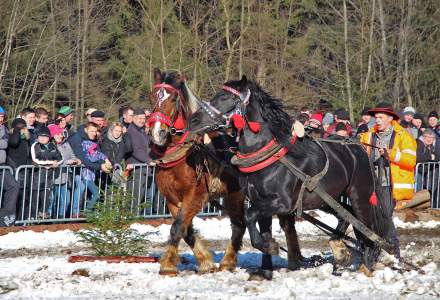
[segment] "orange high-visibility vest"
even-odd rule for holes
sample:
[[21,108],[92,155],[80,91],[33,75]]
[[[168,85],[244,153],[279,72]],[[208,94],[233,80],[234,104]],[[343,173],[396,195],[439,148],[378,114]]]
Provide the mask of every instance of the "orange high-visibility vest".
[[[393,120],[392,123],[394,130],[394,140],[389,157],[392,189],[393,198],[397,201],[402,200],[407,200],[412,199],[414,192],[414,170],[416,163],[416,153],[417,145],[415,140],[397,121]],[[377,130],[376,125],[367,132],[360,135],[360,139],[361,143],[371,144],[374,142],[373,138]],[[371,157],[372,147],[363,145]]]

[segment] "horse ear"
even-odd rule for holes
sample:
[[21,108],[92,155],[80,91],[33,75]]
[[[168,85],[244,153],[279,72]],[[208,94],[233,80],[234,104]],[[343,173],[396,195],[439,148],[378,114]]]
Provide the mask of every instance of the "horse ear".
[[158,68],[154,68],[153,75],[154,73],[154,80],[156,84],[161,83],[162,81],[162,73],[160,69]]
[[245,86],[247,83],[247,77],[244,75],[243,74],[240,82],[241,86]]

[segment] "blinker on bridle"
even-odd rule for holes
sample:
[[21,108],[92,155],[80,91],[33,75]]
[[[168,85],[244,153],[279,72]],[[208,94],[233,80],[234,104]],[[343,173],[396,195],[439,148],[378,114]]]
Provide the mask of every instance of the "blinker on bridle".
[[[210,129],[216,130],[220,128],[227,128],[230,124],[230,122],[232,115],[237,114],[243,116],[245,108],[249,103],[249,101],[251,94],[250,90],[248,88],[246,95],[235,89],[226,85],[223,85],[222,89],[227,92],[231,93],[239,98],[230,109],[223,113],[216,108],[212,106],[209,102],[200,101],[199,105],[200,105],[203,110],[207,113],[210,118],[214,120],[214,124]],[[223,123],[225,124],[218,124]]]

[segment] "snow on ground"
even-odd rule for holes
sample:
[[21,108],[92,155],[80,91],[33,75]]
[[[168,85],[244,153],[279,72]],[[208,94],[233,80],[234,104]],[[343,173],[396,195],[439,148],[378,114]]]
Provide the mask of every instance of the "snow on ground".
[[[146,299],[326,299],[388,299],[438,299],[440,294],[439,273],[434,263],[424,266],[425,276],[412,271],[401,274],[388,268],[374,272],[372,279],[358,272],[344,272],[340,277],[332,275],[332,264],[326,264],[318,267],[289,272],[284,269],[275,272],[273,281],[255,282],[247,281],[248,275],[245,268],[239,268],[235,273],[223,272],[201,275],[188,271],[182,271],[178,277],[172,278],[158,275],[159,264],[108,264],[104,262],[68,264],[65,257],[37,257],[31,258],[21,257],[12,259],[3,259],[0,268],[0,286],[10,286],[17,288],[0,297],[4,299]],[[260,254],[242,252],[239,257],[239,266],[258,266]],[[90,272],[88,277],[72,275],[72,272],[81,268]],[[285,266],[285,261],[279,260],[276,265]],[[194,260],[185,268],[194,268]],[[187,257],[191,260],[192,256],[187,253]]]
[[[0,236],[0,249],[19,249],[28,248],[32,249],[43,248],[48,248],[57,246],[68,247],[78,243],[78,241],[74,233],[68,229],[63,231],[53,232],[46,231],[38,233],[30,231],[23,231]],[[231,232],[229,218],[224,218],[220,219],[214,218],[206,219],[194,218],[194,225],[203,238],[211,240],[225,240],[230,238]],[[154,233],[149,236],[150,241],[157,243],[166,242],[168,238],[171,225],[163,224],[157,227],[143,224],[133,224],[132,227],[143,233]],[[396,217],[394,220],[396,227],[401,228],[415,229],[420,228],[433,228],[440,227],[440,222],[436,221],[405,223]],[[320,235],[323,233],[309,222],[296,222],[296,229],[299,235]],[[332,215],[317,211],[319,220],[335,228],[338,220]],[[273,221],[273,234],[275,237],[280,236],[284,236],[284,233],[277,222]],[[246,233],[245,238],[249,239],[248,233]]]
[[[317,267],[290,272],[285,269],[287,265],[285,253],[281,253],[281,257],[274,257],[275,267],[282,268],[274,272],[273,281],[249,282],[247,269],[258,268],[262,256],[254,249],[244,249],[240,254],[238,260],[239,267],[235,273],[224,272],[202,275],[194,274],[197,268],[192,253],[183,254],[185,264],[179,264],[179,276],[175,278],[159,276],[159,263],[141,264],[110,264],[103,262],[67,263],[67,255],[26,255],[15,257],[3,256],[0,260],[0,299],[191,299],[362,299],[440,299],[440,267],[433,262],[430,252],[438,252],[438,246],[422,246],[423,252],[412,243],[404,248],[402,254],[412,256],[412,261],[421,261],[426,274],[422,275],[414,271],[403,272],[386,267],[374,272],[371,278],[357,272],[343,272],[341,277],[332,275],[332,264],[326,263]],[[29,230],[0,236],[0,254],[22,249],[45,249],[77,247],[79,242],[72,231],[66,231],[36,233]],[[202,219],[196,218],[193,222],[203,238],[211,240],[227,240],[230,236],[229,219]],[[169,236],[170,225],[153,226],[134,223],[133,227],[144,233],[155,233],[149,236],[154,244],[165,242]],[[301,237],[316,238],[323,233],[307,222],[298,222],[296,228]],[[395,219],[397,227],[406,228],[440,228],[440,222],[418,222],[410,225]],[[325,258],[329,258],[329,252],[323,253],[316,249],[308,248],[302,250],[304,256],[320,255]],[[336,226],[336,218],[319,211],[320,220],[332,226]],[[278,222],[273,222],[273,234],[279,238],[284,238],[284,234],[280,228]],[[89,276],[71,275],[77,269],[85,269]],[[217,263],[221,260],[222,253],[217,251],[215,259]]]

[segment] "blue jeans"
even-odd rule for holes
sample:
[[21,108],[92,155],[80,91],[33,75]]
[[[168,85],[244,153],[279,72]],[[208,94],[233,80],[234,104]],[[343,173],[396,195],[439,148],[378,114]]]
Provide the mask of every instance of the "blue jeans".
[[[51,216],[59,218],[65,218],[66,216],[66,209],[70,203],[70,197],[69,192],[67,187],[67,183],[65,184],[55,184],[51,194],[51,197],[49,205],[49,209],[48,211]],[[56,216],[56,214],[57,208],[58,206],[58,216]]]
[[88,191],[90,191],[91,195],[89,201],[86,201],[86,209],[91,210],[94,206],[96,202],[99,198],[99,188],[95,185],[93,181],[82,179],[79,175],[75,175],[75,186],[73,198],[72,211],[72,215],[78,215],[80,211],[81,203],[82,198],[87,187]]

